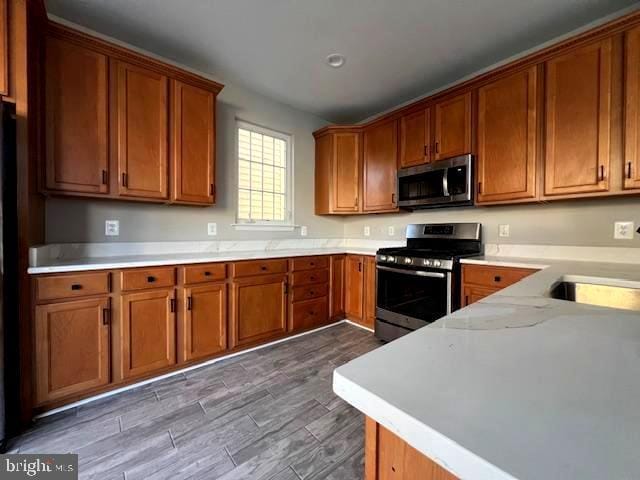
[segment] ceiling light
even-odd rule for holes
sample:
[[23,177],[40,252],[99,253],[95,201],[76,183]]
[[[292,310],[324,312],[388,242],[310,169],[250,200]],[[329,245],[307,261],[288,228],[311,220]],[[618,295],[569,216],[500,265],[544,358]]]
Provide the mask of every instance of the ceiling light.
[[346,59],[342,54],[334,53],[335,54],[331,54],[326,57],[326,63],[330,66],[334,68],[338,68],[342,67],[345,63]]

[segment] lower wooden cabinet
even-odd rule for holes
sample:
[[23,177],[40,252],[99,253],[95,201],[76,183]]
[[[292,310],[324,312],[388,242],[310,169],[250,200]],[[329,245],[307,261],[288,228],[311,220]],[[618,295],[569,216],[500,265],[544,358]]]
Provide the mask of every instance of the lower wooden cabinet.
[[367,256],[364,259],[364,302],[363,313],[364,311],[363,324],[366,326],[373,329],[375,325],[376,309],[376,268],[375,257]]
[[536,272],[536,269],[495,266],[471,264],[466,264],[462,266],[462,285],[461,289],[462,295],[461,304],[463,307],[471,304],[498,291],[511,285]]
[[330,261],[330,298],[329,302],[330,306],[330,310],[329,315],[331,320],[338,320],[344,318],[345,312],[345,271],[346,255],[332,255]]
[[175,289],[162,289],[122,295],[122,326],[121,331],[122,353],[122,374],[124,378],[133,377],[149,373],[169,366],[176,363],[175,335],[176,327],[175,300]]
[[110,382],[110,354],[109,299],[105,297],[95,299],[77,300],[37,306],[35,314],[35,341],[36,403],[41,404],[106,385]]
[[255,343],[284,334],[287,329],[287,304],[288,274],[276,274],[234,279],[232,284],[231,321],[231,348],[235,347]]
[[188,361],[206,357],[222,352],[227,349],[227,285],[223,283],[215,283],[184,289],[182,313],[184,338],[181,348],[180,360]]
[[476,302],[500,290],[499,288],[491,288],[472,285],[467,285],[463,287],[462,292],[463,295],[461,304],[463,308],[464,307]]
[[345,311],[347,318],[369,328],[374,328],[375,322],[376,290],[376,272],[375,257],[358,255],[347,255],[346,259],[345,276]]

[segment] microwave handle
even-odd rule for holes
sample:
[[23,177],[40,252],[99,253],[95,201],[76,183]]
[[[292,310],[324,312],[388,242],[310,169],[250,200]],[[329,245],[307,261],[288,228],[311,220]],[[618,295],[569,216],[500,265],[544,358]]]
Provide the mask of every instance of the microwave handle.
[[445,168],[443,171],[442,181],[443,195],[444,197],[448,197],[450,194],[449,195],[448,184],[448,176],[449,168]]

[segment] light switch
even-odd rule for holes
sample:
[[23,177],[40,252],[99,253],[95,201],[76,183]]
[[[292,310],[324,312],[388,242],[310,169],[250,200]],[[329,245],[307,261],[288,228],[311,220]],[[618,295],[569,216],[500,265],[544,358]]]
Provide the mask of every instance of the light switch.
[[211,222],[209,223],[207,223],[207,234],[210,236],[216,236],[217,234],[217,223]]
[[617,239],[629,239],[629,240],[633,239],[634,233],[634,222],[626,221],[614,222],[614,238]]
[[105,223],[105,236],[119,236],[119,221],[117,220],[106,220]]

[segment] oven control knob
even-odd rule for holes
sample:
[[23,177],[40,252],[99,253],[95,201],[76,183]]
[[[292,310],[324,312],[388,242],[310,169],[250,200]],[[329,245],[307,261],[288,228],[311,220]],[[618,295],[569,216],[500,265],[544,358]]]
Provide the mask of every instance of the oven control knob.
[[432,261],[433,266],[438,268],[442,266],[442,262],[439,260],[433,260],[433,263]]
[[383,262],[387,261],[387,256],[383,255],[379,255],[378,257],[379,261]]
[[427,266],[432,266],[432,260],[428,259],[424,259],[423,262],[424,265]]
[[392,256],[387,256],[386,259],[387,262],[393,263],[395,262],[395,258]]
[[405,257],[404,259],[404,263],[408,265],[412,264],[413,262],[411,258]]

